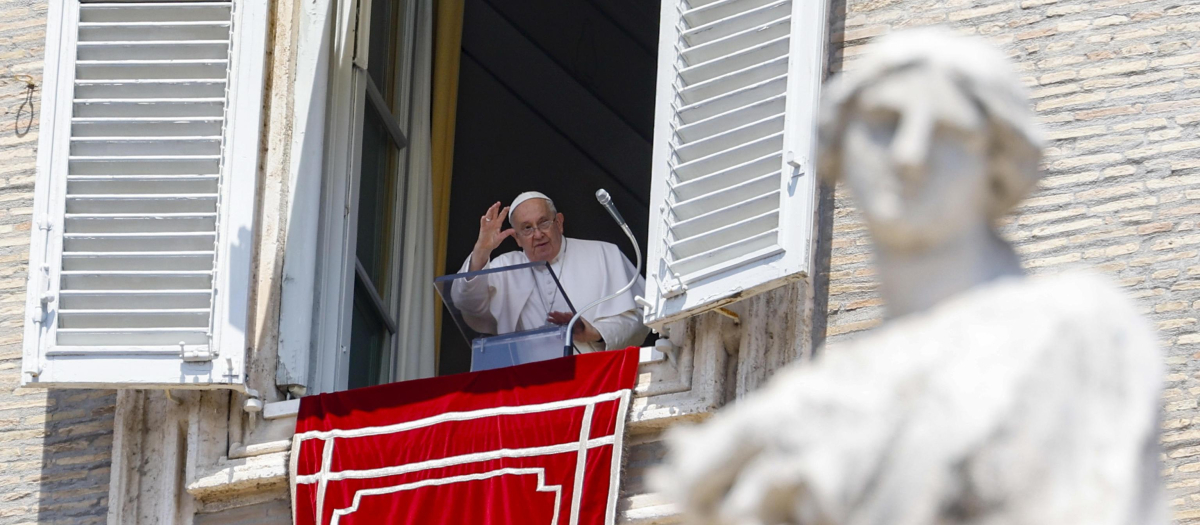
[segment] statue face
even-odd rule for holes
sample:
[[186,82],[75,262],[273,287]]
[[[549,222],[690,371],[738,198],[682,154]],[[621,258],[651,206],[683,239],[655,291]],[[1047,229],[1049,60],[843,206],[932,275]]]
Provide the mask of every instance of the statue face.
[[863,88],[850,108],[842,146],[842,176],[852,191],[876,242],[893,251],[917,251],[931,248],[988,221],[986,209],[989,190],[988,163],[988,120],[974,101],[949,79],[927,68],[910,68],[889,75]]

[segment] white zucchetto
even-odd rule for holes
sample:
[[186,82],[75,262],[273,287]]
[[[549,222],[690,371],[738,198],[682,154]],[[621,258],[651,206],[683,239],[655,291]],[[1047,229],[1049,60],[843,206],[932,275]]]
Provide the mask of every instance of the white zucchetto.
[[528,191],[520,194],[515,198],[509,207],[508,216],[509,222],[512,223],[512,215],[518,205],[519,205],[530,199],[543,199],[549,202],[553,207],[553,201],[543,193],[535,191]]

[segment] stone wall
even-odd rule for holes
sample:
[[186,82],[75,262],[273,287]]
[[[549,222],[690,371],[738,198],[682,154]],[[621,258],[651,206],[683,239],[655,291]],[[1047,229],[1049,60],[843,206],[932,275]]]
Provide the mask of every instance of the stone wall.
[[26,278],[40,109],[47,0],[0,0],[0,193],[0,525],[23,523],[58,524],[85,524],[106,522],[114,395],[107,391],[19,389]]
[[[1170,0],[835,0],[830,55],[833,70],[853,69],[869,38],[899,27],[942,24],[985,37],[1007,50],[1032,93],[1036,110],[1050,138],[1041,188],[1001,225],[1005,236],[1015,243],[1032,274],[1090,268],[1107,274],[1139,302],[1143,312],[1157,325],[1169,368],[1164,398],[1164,468],[1177,523],[1200,523],[1200,332],[1196,323],[1200,307],[1200,235],[1195,222],[1200,209],[1200,4]],[[828,340],[835,342],[879,323],[882,312],[865,227],[842,187],[835,193],[828,289]]]

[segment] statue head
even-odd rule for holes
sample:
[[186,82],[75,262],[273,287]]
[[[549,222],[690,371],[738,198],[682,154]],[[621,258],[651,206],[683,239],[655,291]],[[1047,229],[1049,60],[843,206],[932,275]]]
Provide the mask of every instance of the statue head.
[[1042,143],[1023,87],[1001,52],[976,39],[956,36],[938,28],[897,32],[878,39],[859,67],[830,81],[824,90],[819,124],[820,174],[827,182],[846,181],[880,249],[896,252],[919,251],[945,243],[981,225],[988,227],[1031,192],[1037,182]]

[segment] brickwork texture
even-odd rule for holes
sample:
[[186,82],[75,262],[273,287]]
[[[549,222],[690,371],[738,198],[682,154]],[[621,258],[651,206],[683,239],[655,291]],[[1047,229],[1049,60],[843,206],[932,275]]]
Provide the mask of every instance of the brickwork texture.
[[19,389],[26,278],[33,197],[45,37],[47,0],[0,0],[0,525],[21,524],[98,524],[106,520],[115,395],[108,391]]
[[[1005,236],[1017,246],[1027,268],[1034,274],[1085,268],[1106,273],[1138,301],[1143,312],[1156,324],[1169,369],[1163,400],[1164,468],[1176,523],[1200,523],[1200,327],[1200,230],[1195,229],[1200,207],[1200,3],[1174,0],[834,0],[830,52],[833,71],[853,69],[870,38],[903,27],[945,25],[967,34],[980,35],[1002,47],[1016,62],[1049,140],[1040,189],[1000,225]],[[866,228],[845,190],[839,187],[834,195],[826,332],[830,343],[880,323],[882,311]]]

